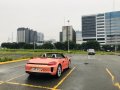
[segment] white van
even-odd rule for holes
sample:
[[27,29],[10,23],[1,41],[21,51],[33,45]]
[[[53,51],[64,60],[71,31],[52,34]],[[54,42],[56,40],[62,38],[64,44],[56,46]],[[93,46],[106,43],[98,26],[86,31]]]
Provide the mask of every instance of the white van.
[[88,49],[87,52],[88,50],[88,55],[95,55],[95,50],[93,49]]

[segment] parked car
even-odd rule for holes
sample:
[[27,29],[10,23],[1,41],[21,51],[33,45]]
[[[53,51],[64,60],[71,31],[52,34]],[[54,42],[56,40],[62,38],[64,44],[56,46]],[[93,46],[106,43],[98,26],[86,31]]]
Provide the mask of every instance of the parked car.
[[88,50],[88,55],[95,55],[95,50],[93,49],[88,49],[87,52]]
[[59,77],[60,77],[62,73],[65,69],[70,68],[71,61],[70,58],[69,58],[65,56],[61,53],[46,53],[41,56],[41,57],[30,59],[27,63],[25,67],[26,74],[27,73],[31,75],[37,73],[48,74],[53,75]]

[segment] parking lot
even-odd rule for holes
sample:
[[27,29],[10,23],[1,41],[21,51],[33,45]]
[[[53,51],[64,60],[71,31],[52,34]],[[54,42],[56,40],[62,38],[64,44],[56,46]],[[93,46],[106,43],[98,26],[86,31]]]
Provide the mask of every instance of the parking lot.
[[38,75],[34,77],[32,75],[32,77],[25,73],[24,67],[27,61],[23,61],[5,64],[1,64],[0,67],[0,90],[60,90],[58,89],[65,90],[120,90],[120,67],[120,56],[110,55],[93,55],[87,56],[89,55],[82,55],[76,54],[72,55],[73,54],[67,56],[71,56],[72,64],[71,69],[67,70],[65,70],[63,74],[60,78],[56,78],[52,76],[46,75]]

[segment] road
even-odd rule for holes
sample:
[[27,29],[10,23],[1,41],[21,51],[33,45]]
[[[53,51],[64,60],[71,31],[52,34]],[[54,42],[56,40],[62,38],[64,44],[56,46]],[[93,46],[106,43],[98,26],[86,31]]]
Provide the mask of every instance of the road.
[[99,55],[91,56],[75,54],[76,55],[69,55],[67,56],[71,56],[72,62],[72,64],[71,69],[67,70],[63,73],[62,77],[58,78],[54,78],[53,76],[43,75],[32,77],[25,73],[24,68],[26,61],[17,62],[5,64],[0,65],[0,90],[51,90],[49,89],[54,90],[60,89],[63,90],[120,90],[120,56],[110,55]]

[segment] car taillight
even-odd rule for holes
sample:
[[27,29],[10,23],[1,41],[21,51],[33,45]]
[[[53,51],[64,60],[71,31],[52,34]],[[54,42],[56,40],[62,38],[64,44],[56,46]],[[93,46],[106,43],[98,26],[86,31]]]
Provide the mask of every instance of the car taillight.
[[51,66],[52,65],[56,65],[58,63],[54,62],[49,62],[48,65]]

